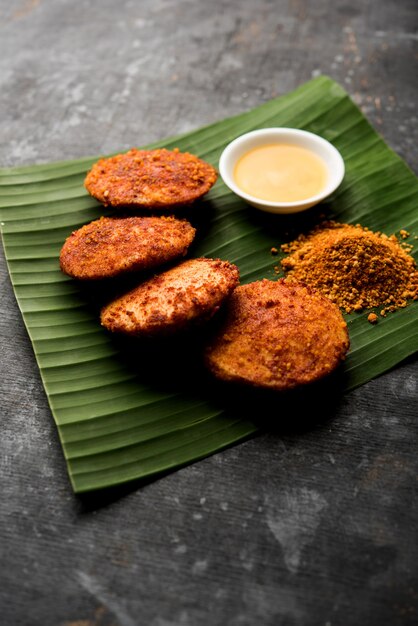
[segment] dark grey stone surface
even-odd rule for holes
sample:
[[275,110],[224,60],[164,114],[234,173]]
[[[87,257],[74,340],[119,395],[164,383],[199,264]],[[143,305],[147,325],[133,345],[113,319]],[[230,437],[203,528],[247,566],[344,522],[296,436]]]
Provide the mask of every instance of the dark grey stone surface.
[[[413,359],[346,396],[326,420],[320,415],[311,429],[270,432],[144,486],[103,497],[82,500],[72,495],[60,446],[29,341],[12,292],[4,259],[1,255],[0,317],[1,399],[0,622],[6,626],[185,626],[408,625],[418,621],[417,472],[417,359]],[[130,1],[0,0],[0,163],[9,166],[116,151],[182,132],[250,108],[290,90],[317,74],[326,73],[343,85],[391,146],[418,172],[417,78],[418,70],[417,0],[286,1],[156,0]]]

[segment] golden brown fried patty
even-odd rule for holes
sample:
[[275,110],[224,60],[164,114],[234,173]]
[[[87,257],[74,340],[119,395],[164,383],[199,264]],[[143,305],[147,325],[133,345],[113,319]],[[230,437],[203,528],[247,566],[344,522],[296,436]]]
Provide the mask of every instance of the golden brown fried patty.
[[213,340],[206,353],[207,365],[217,378],[278,390],[285,390],[318,380],[335,369],[344,357],[349,347],[347,326],[338,307],[318,292],[302,284],[282,279],[276,282],[264,280],[241,286],[236,289],[227,303],[225,320],[219,333]]
[[147,281],[128,293],[103,308],[101,315],[101,323],[111,331],[134,335],[154,335],[183,329],[201,318],[208,319],[213,315],[239,282],[239,273],[237,267],[227,261],[200,258],[185,261],[173,268]]
[[182,153],[177,150],[170,151],[166,149],[140,150],[133,148],[126,153],[99,160],[88,173],[84,184],[89,193],[102,203],[114,206],[167,209],[191,203],[208,192],[217,179],[216,170],[209,164],[189,153]]
[[185,254],[195,235],[195,230],[189,222],[171,217],[143,217],[115,218],[103,217],[84,226],[70,235],[65,242],[60,254],[60,264],[62,271],[73,277],[81,279],[99,279],[112,277],[128,271],[137,271],[155,267]]

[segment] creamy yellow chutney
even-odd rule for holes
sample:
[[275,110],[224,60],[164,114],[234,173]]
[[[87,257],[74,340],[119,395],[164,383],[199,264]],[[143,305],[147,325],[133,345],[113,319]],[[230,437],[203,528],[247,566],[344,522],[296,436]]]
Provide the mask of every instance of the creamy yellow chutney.
[[234,177],[236,185],[243,191],[256,198],[274,202],[296,202],[317,195],[323,190],[327,182],[328,175],[326,166],[322,159],[312,152],[304,148],[288,144],[272,144],[254,148],[242,156],[237,162],[234,169]]

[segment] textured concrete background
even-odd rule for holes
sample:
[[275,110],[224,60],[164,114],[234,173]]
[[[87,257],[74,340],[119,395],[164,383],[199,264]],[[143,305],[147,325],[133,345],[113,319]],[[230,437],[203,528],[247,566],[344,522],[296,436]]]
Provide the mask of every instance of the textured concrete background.
[[[417,359],[412,360],[346,396],[331,416],[307,432],[269,433],[170,475],[143,488],[84,501],[72,496],[58,439],[26,332],[15,302],[3,257],[0,262],[1,421],[0,622],[6,626],[195,626],[312,625],[330,626],[415,624],[418,618],[416,461]],[[290,90],[319,73],[327,73],[342,84],[389,143],[417,173],[418,15],[416,0],[286,1],[154,0],[134,1],[0,0],[0,164],[9,166],[111,152],[183,132],[250,108]]]

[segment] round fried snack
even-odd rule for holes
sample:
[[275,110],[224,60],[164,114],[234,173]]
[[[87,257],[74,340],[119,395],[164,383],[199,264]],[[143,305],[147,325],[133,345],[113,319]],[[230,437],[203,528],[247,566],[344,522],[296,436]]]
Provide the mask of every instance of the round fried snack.
[[187,328],[198,320],[206,320],[213,316],[239,282],[238,268],[229,262],[216,259],[200,258],[185,261],[173,268],[145,282],[127,294],[110,303],[101,310],[101,324],[111,331],[140,336],[164,334]]
[[144,270],[158,266],[178,257],[185,255],[189,246],[193,240],[196,232],[189,222],[171,217],[139,217],[117,218],[103,217],[84,226],[70,235],[65,242],[60,254],[60,265],[63,272],[77,279],[100,279],[113,277],[126,272]]
[[280,280],[276,282],[264,280],[240,286],[234,291],[226,306],[226,317],[220,331],[206,350],[206,363],[214,375],[222,380],[239,382],[254,386],[282,391],[316,381],[333,371],[344,358],[349,346],[347,326],[338,307],[320,293],[301,283]]
[[88,192],[103,204],[118,207],[125,207],[155,209],[168,209],[189,204],[206,194],[218,178],[216,170],[209,164],[189,153],[182,153],[177,150],[170,151],[166,149],[140,150],[134,148],[125,153],[99,160],[88,173],[84,183]]

